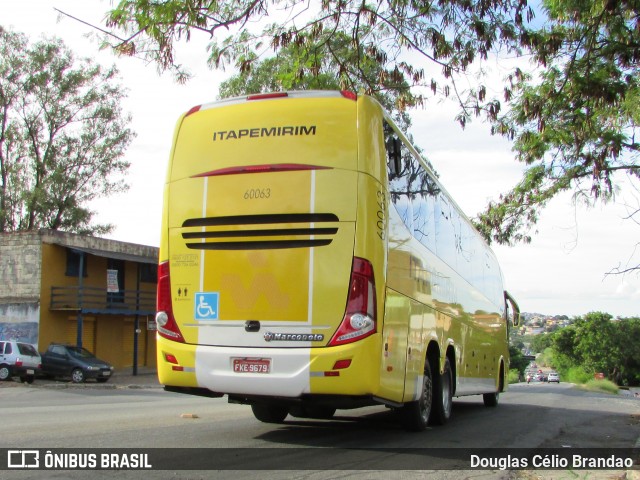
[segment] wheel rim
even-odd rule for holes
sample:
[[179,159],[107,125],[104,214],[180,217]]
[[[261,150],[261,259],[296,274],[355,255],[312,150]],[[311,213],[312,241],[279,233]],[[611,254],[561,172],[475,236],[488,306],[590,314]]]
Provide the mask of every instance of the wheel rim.
[[0,380],[6,380],[9,376],[9,369],[6,367],[1,367],[0,370]]
[[433,392],[432,391],[432,381],[430,375],[425,375],[423,378],[423,388],[422,393],[419,404],[420,408],[420,416],[422,420],[425,424],[428,422],[430,414],[431,409]]
[[81,383],[83,381],[84,377],[82,371],[78,370],[74,370],[72,373],[72,378],[73,382],[77,383]]
[[452,384],[451,376],[451,372],[448,368],[442,378],[442,395],[443,411],[448,419],[449,418],[452,407],[451,382]]

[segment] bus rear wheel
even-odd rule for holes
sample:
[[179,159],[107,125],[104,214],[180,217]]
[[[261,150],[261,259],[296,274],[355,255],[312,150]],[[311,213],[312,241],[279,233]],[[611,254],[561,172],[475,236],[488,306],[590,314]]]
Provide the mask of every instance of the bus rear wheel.
[[449,358],[445,357],[443,373],[440,375],[436,375],[434,385],[434,392],[433,407],[430,420],[432,424],[439,425],[445,424],[451,416],[453,401],[453,375]]
[[432,373],[428,358],[425,362],[422,390],[418,400],[405,404],[400,410],[401,420],[404,426],[407,430],[417,432],[424,431],[427,427],[431,413],[433,398],[433,388]]
[[493,393],[489,393],[483,394],[483,401],[485,406],[490,407],[495,407],[498,405],[499,401],[499,394],[500,393],[497,392]]
[[288,407],[264,404],[252,404],[251,407],[255,418],[260,421],[266,423],[282,423],[289,413]]

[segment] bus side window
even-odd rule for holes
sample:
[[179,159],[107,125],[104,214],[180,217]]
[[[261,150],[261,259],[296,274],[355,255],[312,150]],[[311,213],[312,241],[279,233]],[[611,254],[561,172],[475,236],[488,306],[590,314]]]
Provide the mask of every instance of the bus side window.
[[402,169],[401,165],[402,155],[401,143],[400,139],[394,136],[389,136],[386,142],[386,147],[388,158],[388,169],[391,177],[392,176],[400,175]]

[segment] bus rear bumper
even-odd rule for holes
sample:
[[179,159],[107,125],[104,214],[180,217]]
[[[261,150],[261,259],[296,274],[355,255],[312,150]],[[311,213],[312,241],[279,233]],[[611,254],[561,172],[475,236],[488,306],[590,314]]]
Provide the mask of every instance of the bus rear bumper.
[[[355,343],[333,347],[303,348],[264,348],[226,347],[182,344],[158,338],[158,370],[160,383],[170,387],[187,387],[225,394],[272,397],[298,398],[308,395],[374,396],[379,388],[379,364],[373,360],[379,356],[379,338],[375,335]],[[252,372],[246,370],[245,365],[257,365]],[[167,358],[172,361],[176,359],[178,363],[171,363]]]

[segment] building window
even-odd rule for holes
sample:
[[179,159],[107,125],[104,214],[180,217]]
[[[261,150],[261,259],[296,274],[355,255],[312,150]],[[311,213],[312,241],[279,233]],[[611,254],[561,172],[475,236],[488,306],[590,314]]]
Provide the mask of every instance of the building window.
[[157,283],[157,265],[144,263],[145,264],[139,264],[140,272],[140,281],[147,283]]
[[113,304],[124,303],[125,297],[125,261],[109,258],[107,261],[107,269],[110,270],[115,271],[116,281],[112,291],[108,291],[107,296],[107,302],[110,307]]
[[84,257],[83,264],[83,277],[87,277],[87,267],[88,259],[84,252],[80,252],[67,248],[66,253],[66,269],[65,276],[77,277],[79,276],[80,262],[81,258]]

